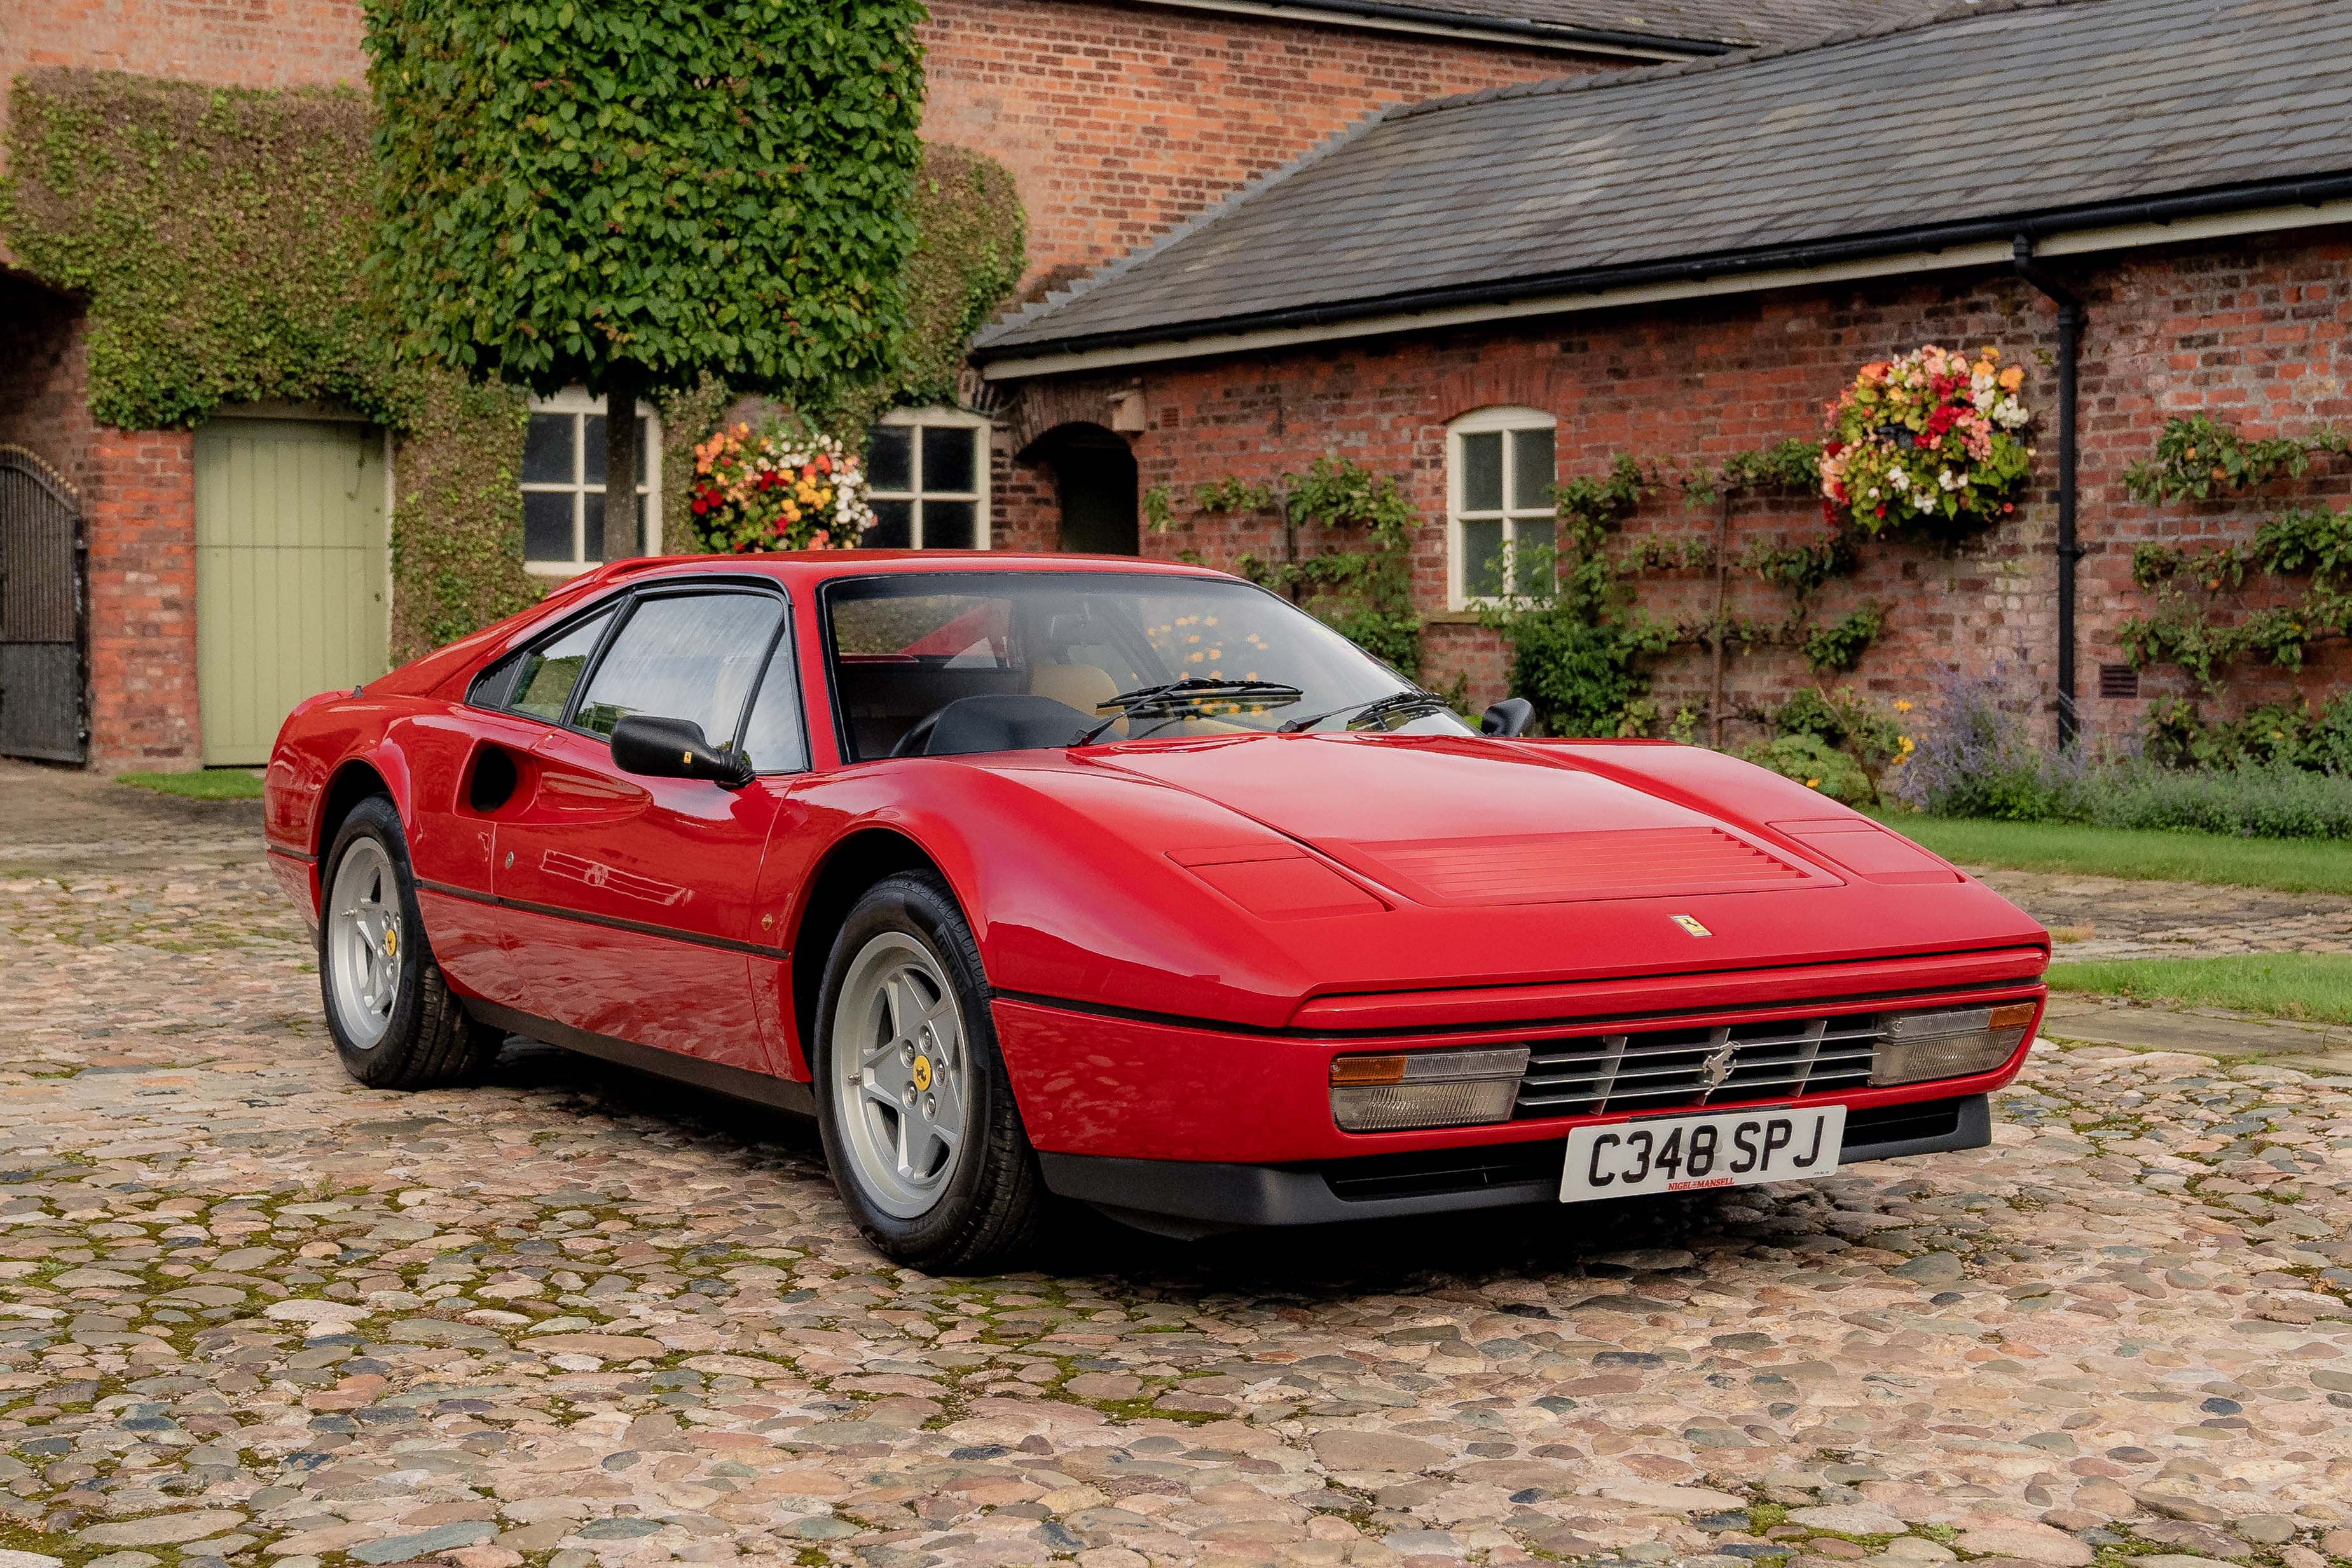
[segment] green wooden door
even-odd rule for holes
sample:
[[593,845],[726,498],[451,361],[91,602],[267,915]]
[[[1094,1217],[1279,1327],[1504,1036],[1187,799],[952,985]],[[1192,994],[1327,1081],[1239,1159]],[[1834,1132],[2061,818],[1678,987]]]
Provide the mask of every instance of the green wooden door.
[[386,552],[382,436],[353,424],[233,417],[215,420],[196,432],[197,671],[204,760],[209,766],[264,763],[283,718],[295,702],[325,689],[349,687],[385,672],[387,658]]

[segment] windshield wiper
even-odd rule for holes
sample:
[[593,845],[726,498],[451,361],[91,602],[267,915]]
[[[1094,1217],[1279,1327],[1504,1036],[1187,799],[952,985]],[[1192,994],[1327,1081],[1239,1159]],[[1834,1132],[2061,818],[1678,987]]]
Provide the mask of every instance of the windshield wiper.
[[1279,706],[1302,699],[1302,689],[1284,683],[1255,679],[1227,679],[1190,676],[1182,679],[1118,693],[1098,702],[1096,707],[1118,710],[1075,736],[1067,744],[1073,748],[1090,744],[1123,719],[1156,712],[1175,713],[1196,703],[1221,699],[1239,698],[1255,700],[1258,706]]
[[1353,727],[1392,714],[1410,710],[1436,711],[1451,709],[1451,703],[1441,695],[1420,689],[1404,689],[1363,704],[1342,708],[1286,721],[1278,727],[1278,732],[1294,733],[1310,729],[1315,725],[1342,713],[1349,714],[1349,726]]

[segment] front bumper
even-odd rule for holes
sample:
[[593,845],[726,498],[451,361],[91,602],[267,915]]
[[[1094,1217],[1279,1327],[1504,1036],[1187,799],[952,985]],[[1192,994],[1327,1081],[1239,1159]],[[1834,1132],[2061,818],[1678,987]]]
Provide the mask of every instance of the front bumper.
[[[1310,1225],[1557,1202],[1567,1142],[1562,1138],[1370,1154],[1288,1164],[1255,1164],[1039,1152],[1040,1168],[1048,1189],[1164,1234],[1198,1235],[1229,1228]],[[1980,1093],[1948,1099],[1885,1104],[1849,1111],[1842,1163],[1974,1149],[1990,1144],[1990,1097]]]

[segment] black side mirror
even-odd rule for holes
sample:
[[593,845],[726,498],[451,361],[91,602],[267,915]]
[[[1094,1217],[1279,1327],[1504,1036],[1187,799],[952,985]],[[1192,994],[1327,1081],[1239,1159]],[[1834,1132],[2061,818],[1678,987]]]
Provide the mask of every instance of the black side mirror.
[[610,743],[614,764],[624,772],[645,776],[706,780],[731,789],[745,786],[754,775],[749,762],[730,750],[711,747],[698,723],[683,720],[633,714],[618,720],[612,732]]
[[1504,738],[1518,737],[1524,733],[1532,721],[1534,712],[1531,703],[1522,698],[1508,698],[1487,708],[1482,716],[1480,729],[1482,734]]

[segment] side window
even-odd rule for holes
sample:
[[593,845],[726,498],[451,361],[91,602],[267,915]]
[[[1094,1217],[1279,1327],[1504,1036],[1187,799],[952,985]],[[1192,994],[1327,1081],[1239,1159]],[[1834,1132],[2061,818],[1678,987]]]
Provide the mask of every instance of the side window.
[[782,612],[779,599],[762,593],[667,595],[640,601],[594,671],[573,721],[579,728],[607,736],[620,718],[639,713],[697,722],[712,745],[731,744]]
[[523,655],[514,677],[512,710],[551,722],[561,722],[566,703],[613,616],[608,609]]
[[802,719],[802,704],[790,637],[779,639],[760,684],[745,730],[741,751],[756,772],[763,773],[797,773],[809,766]]

